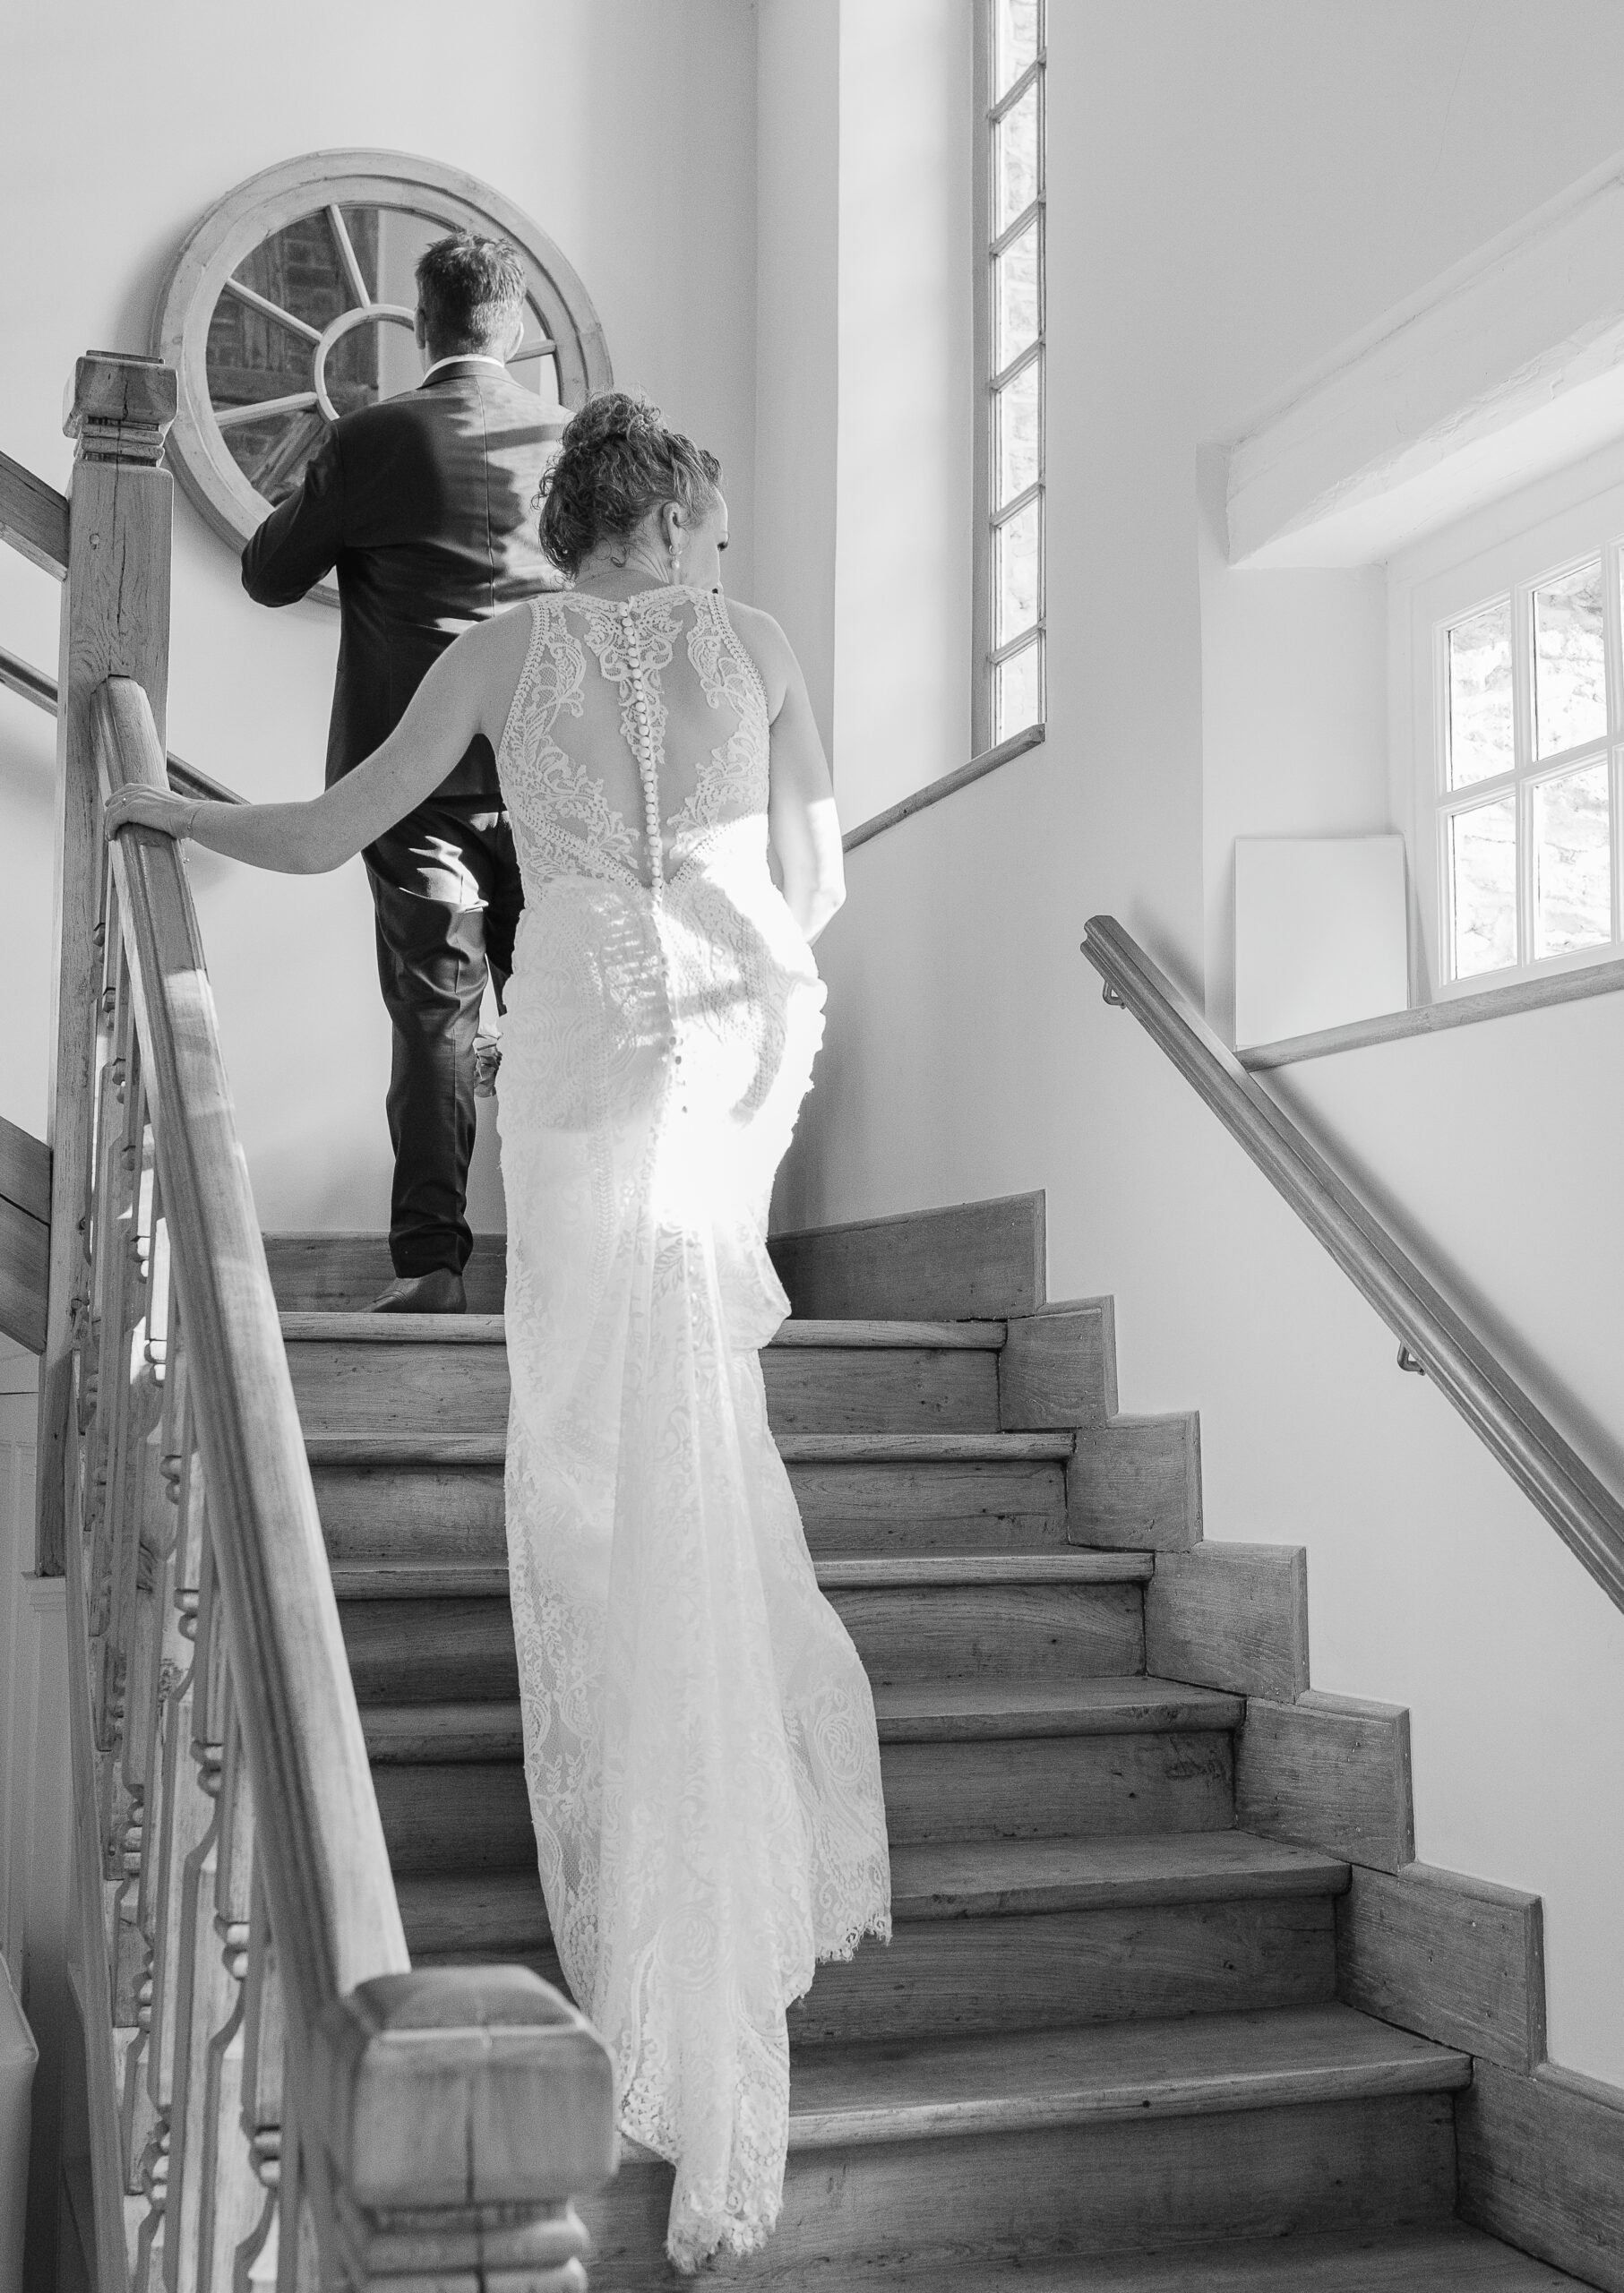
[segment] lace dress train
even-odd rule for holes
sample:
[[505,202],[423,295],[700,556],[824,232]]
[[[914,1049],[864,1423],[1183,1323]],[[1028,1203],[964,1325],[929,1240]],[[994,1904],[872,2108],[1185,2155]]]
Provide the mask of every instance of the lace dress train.
[[680,2268],[761,2243],[780,2205],[789,2121],[786,2007],[809,1986],[815,1962],[889,1930],[889,1868],[872,1694],[848,1635],[818,1590],[790,1483],[768,1428],[759,1353],[787,1310],[764,1246],[767,1202],[821,1038],[823,988],[768,867],[766,701],[719,595],[670,588],[617,604],[567,593],[534,601],[532,640],[499,760],[528,893],[509,994],[499,1111],[510,1229],[506,1332],[513,1380],[505,1499],[528,1777],[544,1891],[566,1980],[613,2049],[621,2128],[675,2164],[667,2250]]

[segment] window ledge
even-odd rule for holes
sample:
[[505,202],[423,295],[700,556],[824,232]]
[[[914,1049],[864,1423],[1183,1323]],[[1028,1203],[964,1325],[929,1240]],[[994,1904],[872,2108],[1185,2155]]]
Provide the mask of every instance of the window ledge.
[[1624,988],[1624,957],[1533,980],[1523,980],[1508,985],[1241,1050],[1236,1053],[1243,1068],[1251,1072],[1266,1071],[1298,1062],[1409,1037],[1431,1034],[1571,1001],[1588,999]]
[[857,825],[843,837],[843,849],[848,853],[900,822],[964,787],[1044,742],[1046,727],[1038,724],[1029,727]]

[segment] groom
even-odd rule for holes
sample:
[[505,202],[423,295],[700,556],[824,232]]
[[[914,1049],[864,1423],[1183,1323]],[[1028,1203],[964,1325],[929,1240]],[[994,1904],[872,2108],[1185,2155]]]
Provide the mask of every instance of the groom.
[[[562,427],[505,369],[524,331],[524,271],[511,245],[460,233],[431,245],[417,265],[416,335],[427,369],[417,391],[342,417],[310,463],[300,488],[267,518],[243,554],[243,584],[259,604],[290,605],[337,567],[342,627],[326,761],[328,786],[357,765],[393,731],[428,668],[463,628],[561,580],[539,547],[537,511],[542,477]],[[466,1215],[467,1175],[475,1137],[476,1034],[488,965],[501,1001],[522,902],[520,875],[490,743],[479,736],[430,798],[366,849],[382,992],[394,1033],[387,1112],[394,1160],[390,1240],[395,1279],[374,1304],[382,1312],[463,1312],[463,1273],[473,1242]]]

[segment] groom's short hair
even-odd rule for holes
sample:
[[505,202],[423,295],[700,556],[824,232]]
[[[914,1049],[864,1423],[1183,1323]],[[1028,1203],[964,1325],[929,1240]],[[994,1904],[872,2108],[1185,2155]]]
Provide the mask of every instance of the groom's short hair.
[[502,337],[521,308],[526,288],[525,273],[517,250],[505,239],[479,237],[460,230],[429,245],[419,259],[415,272],[419,302],[431,349],[439,355],[460,349],[479,349]]

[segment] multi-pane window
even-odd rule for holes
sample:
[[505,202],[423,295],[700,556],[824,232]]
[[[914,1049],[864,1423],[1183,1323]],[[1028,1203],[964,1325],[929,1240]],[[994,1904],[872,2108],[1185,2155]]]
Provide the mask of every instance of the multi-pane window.
[[978,442],[975,747],[982,751],[1044,720],[1044,0],[981,0],[978,199]]
[[1620,825],[1624,754],[1624,693],[1620,688],[1620,588],[1624,553],[1616,544],[1512,586],[1447,623],[1439,631],[1436,844],[1441,899],[1440,951],[1445,981],[1461,981],[1613,949],[1620,937]]

